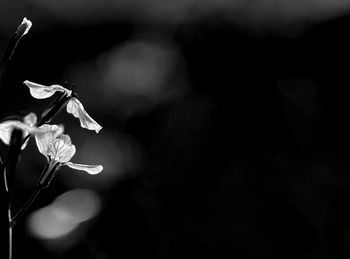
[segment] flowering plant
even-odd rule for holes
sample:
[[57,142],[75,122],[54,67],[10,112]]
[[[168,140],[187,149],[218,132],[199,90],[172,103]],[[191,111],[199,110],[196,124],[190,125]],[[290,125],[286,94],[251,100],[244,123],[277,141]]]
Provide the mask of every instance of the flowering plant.
[[[43,85],[26,80],[24,83],[29,89],[31,96],[37,99],[44,99],[49,98],[57,93],[58,95],[54,101],[42,114],[39,121],[35,113],[29,113],[22,117],[16,116],[7,118],[0,121],[0,139],[5,145],[9,146],[7,155],[5,160],[0,153],[0,172],[3,172],[4,180],[1,190],[1,195],[5,196],[8,203],[6,210],[0,211],[2,215],[6,215],[8,222],[8,239],[9,243],[8,248],[8,258],[12,259],[12,230],[16,223],[25,213],[38,196],[42,190],[48,188],[52,180],[60,168],[65,165],[73,169],[84,171],[92,175],[100,173],[103,169],[103,165],[90,165],[73,163],[71,160],[76,152],[76,148],[73,144],[69,135],[63,133],[64,129],[63,125],[49,124],[55,115],[65,108],[67,112],[79,119],[81,127],[98,133],[102,128],[86,111],[75,93],[60,85],[56,84],[49,86]],[[46,163],[34,189],[33,193],[19,210],[13,213],[12,208],[13,178],[16,170],[16,166],[23,150],[26,148],[28,142],[31,137],[34,137],[39,152],[46,157]],[[24,18],[0,59],[0,76],[4,74],[5,69],[6,69],[16,47],[22,37],[29,32],[32,24],[28,19]]]

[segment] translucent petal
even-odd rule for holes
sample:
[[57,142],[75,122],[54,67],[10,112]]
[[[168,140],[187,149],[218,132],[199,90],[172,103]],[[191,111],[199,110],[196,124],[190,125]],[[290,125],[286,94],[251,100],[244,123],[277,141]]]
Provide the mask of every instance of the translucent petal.
[[0,139],[7,145],[9,145],[11,137],[12,131],[15,128],[21,129],[25,134],[29,131],[29,127],[23,123],[19,121],[14,120],[11,120],[7,121],[0,123]]
[[49,143],[48,150],[48,155],[53,159],[61,163],[65,163],[69,162],[74,155],[76,151],[76,150],[75,146],[71,143],[70,137],[68,135],[62,134],[57,137],[53,142]]
[[[35,126],[37,119],[36,115],[33,113],[29,113],[28,115],[24,117],[24,123],[20,122],[22,121],[12,120],[6,121],[2,123],[0,123],[0,138],[5,144],[9,145],[10,139],[11,139],[12,131],[15,128],[21,129],[23,132],[24,137],[28,135],[29,134],[36,132],[37,128]],[[28,138],[22,146],[22,150],[26,147],[28,140]]]
[[71,114],[75,117],[79,119],[81,127],[91,130],[95,130],[97,134],[102,128],[99,124],[88,115],[80,101],[76,98],[71,98],[67,105],[67,112]]
[[69,167],[77,170],[81,170],[86,172],[92,175],[100,173],[103,169],[103,166],[101,165],[89,165],[77,164],[70,162],[69,162],[64,165],[70,166]]
[[58,91],[61,92],[66,92],[69,96],[72,92],[71,91],[67,89],[62,86],[55,84],[56,85],[47,86],[39,84],[27,80],[23,82],[25,83],[24,84],[29,87],[30,92],[33,97],[37,99],[43,99],[51,97],[54,93]]
[[63,130],[63,126],[45,124],[41,126],[35,131],[35,138],[36,142],[39,152],[48,158],[49,158],[48,154],[48,150],[49,144],[53,142],[59,134],[62,134]]

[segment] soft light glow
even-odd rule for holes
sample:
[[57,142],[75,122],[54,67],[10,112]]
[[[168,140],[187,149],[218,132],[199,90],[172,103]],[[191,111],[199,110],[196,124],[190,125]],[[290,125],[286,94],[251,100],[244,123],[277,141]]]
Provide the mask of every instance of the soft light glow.
[[117,94],[140,95],[147,96],[150,98],[158,98],[162,93],[165,81],[171,70],[174,63],[176,62],[173,50],[170,46],[163,46],[151,41],[141,41],[128,42],[123,47],[118,48],[104,56],[100,61],[100,65],[101,72],[108,86],[105,90],[111,94]]
[[51,205],[43,208],[33,213],[29,218],[29,229],[31,233],[35,236],[39,238],[46,239],[54,239],[59,238],[66,235],[72,231],[76,228],[78,224],[67,219],[64,212],[58,211],[55,207]]
[[329,18],[349,12],[350,4],[349,0],[307,0],[309,1],[299,0],[292,1],[286,0],[270,0],[258,1],[228,0],[203,0],[199,1],[189,0],[150,0],[146,1],[142,0],[133,0],[135,1],[121,0],[116,1],[110,0],[93,1],[91,0],[64,0],[60,1],[48,0],[28,0],[54,13],[59,14],[60,18],[76,22],[92,23],[98,19],[102,20],[111,19],[119,19],[127,17],[130,19],[143,19],[154,20],[165,23],[176,23],[198,18],[204,15],[212,13],[218,13],[223,17],[227,17],[235,21],[240,21],[251,24],[256,24],[276,22],[285,22],[298,19],[301,21],[306,19],[316,20]]
[[141,153],[140,149],[132,139],[121,135],[117,136],[111,134],[106,129],[101,135],[88,138],[84,144],[80,145],[80,149],[77,155],[77,160],[87,159],[84,161],[89,161],[92,163],[99,161],[104,166],[103,173],[90,178],[89,175],[83,174],[72,174],[66,173],[63,178],[66,182],[66,184],[73,187],[79,185],[81,186],[83,181],[89,182],[93,188],[101,188],[101,190],[105,190],[113,185],[117,181],[126,176],[139,166]]
[[28,227],[31,233],[38,238],[45,239],[53,239],[60,238],[70,233],[76,229],[80,223],[88,220],[97,215],[101,208],[101,203],[99,198],[93,191],[82,189],[74,189],[76,190],[69,191],[56,198],[53,203],[31,214],[28,223]]
[[71,222],[76,223],[80,223],[84,221],[88,220],[94,217],[99,211],[101,207],[101,203],[98,196],[93,192],[89,190],[83,189],[76,189],[71,191],[70,191],[63,194],[56,199],[53,205],[59,211]]

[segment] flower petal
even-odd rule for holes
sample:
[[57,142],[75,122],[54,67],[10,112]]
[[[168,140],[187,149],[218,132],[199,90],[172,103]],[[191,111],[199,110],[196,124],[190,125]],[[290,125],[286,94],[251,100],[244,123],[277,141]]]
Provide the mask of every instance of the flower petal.
[[81,170],[86,172],[92,175],[98,174],[99,173],[103,170],[103,166],[101,165],[89,165],[77,164],[70,162],[69,162],[64,165],[70,166],[69,167],[77,170]]
[[102,128],[99,124],[88,115],[80,101],[76,98],[71,98],[67,105],[67,112],[71,114],[75,117],[79,119],[81,127],[91,130],[95,130],[97,134]]
[[72,91],[69,90],[60,85],[54,84],[56,85],[47,86],[39,84],[27,80],[23,82],[27,87],[28,85],[31,94],[34,98],[39,99],[43,99],[51,97],[54,93],[58,91],[61,92],[65,92],[69,95],[71,95]]
[[45,124],[36,129],[35,134],[35,138],[38,149],[41,154],[48,158],[48,148],[49,144],[53,142],[59,134],[62,134],[63,130],[63,126]]
[[0,139],[7,145],[9,145],[11,137],[12,131],[15,128],[21,129],[24,133],[26,135],[29,130],[29,127],[25,124],[19,121],[14,120],[10,120],[8,121],[7,121],[0,123]]
[[35,113],[29,113],[28,115],[24,117],[24,123],[29,127],[34,127],[34,125],[35,125],[37,121],[37,117]]
[[25,17],[25,18],[23,18],[22,22],[17,29],[17,32],[21,33],[21,36],[23,36],[27,34],[30,29],[32,25],[32,22]]
[[[19,129],[23,131],[23,136],[25,137],[29,134],[36,131],[36,127],[34,125],[36,124],[37,118],[35,114],[36,113],[29,113],[28,115],[24,117],[24,123],[20,122],[22,121],[14,120],[5,121],[2,123],[0,123],[0,138],[5,144],[9,145],[10,139],[11,139],[12,131],[15,128]],[[28,138],[22,146],[22,150],[26,147],[28,140]]]
[[69,162],[74,155],[76,151],[76,150],[75,146],[71,143],[71,140],[69,136],[64,134],[60,134],[53,142],[49,143],[48,150],[48,155],[53,159],[61,163],[65,163]]

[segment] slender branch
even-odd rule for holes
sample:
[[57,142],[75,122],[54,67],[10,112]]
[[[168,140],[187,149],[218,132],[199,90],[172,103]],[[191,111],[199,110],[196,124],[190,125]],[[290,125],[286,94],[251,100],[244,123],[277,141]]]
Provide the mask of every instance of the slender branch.
[[[71,97],[69,95],[68,97],[66,93],[61,93],[61,94],[57,96],[57,97],[48,107],[43,113],[40,120],[39,121],[36,126],[39,127],[46,123],[50,122],[67,104]],[[29,134],[23,139],[22,144],[24,144],[31,136],[31,134]]]
[[12,228],[13,230],[11,223],[11,216],[12,218],[11,211],[11,203],[9,203],[8,212],[8,220],[9,224],[8,229],[8,241],[9,239],[8,245],[9,245],[8,249],[8,253],[9,259],[12,259],[13,249],[13,241]]
[[13,247],[13,239],[11,221],[12,217],[11,213],[12,203],[12,189],[10,189],[8,176],[7,174],[6,167],[4,170],[4,177],[6,190],[8,195],[7,194],[8,202],[8,209],[7,213],[8,219],[8,258],[11,259],[12,259]]
[[[7,253],[1,255],[1,257],[3,257],[7,259],[11,259],[12,249],[12,234],[10,230],[9,225],[5,222],[9,223],[8,218],[9,217],[8,213],[8,209],[9,193],[7,187],[5,166],[1,163],[1,171],[0,171],[3,175],[3,179],[4,181],[0,187],[1,196],[5,203],[1,205],[1,213],[0,217],[2,222],[1,225],[1,233],[5,233],[4,234],[1,239],[5,242],[0,247],[2,252],[3,251]],[[6,227],[6,229],[3,229],[2,226]]]
[[11,214],[12,204],[13,182],[17,164],[21,151],[23,131],[16,129],[14,129],[11,134],[10,144],[10,148],[9,148],[7,160],[3,166],[4,180],[6,190],[7,200],[7,209],[8,231],[8,259],[12,259],[13,245],[13,239],[11,221],[12,216]]
[[11,220],[10,223],[10,227],[13,228],[13,227],[17,222],[26,212],[36,199],[37,197],[44,188],[43,187],[43,186],[38,185],[35,189],[31,196],[23,206],[15,215]]
[[57,97],[49,106],[43,113],[40,120],[37,124],[37,127],[39,127],[44,124],[50,122],[52,118],[56,116],[67,104],[68,102],[71,98],[71,96],[68,96],[67,93],[60,93]]
[[[12,259],[13,249],[13,241],[11,221],[12,217],[11,213],[12,199],[12,184],[17,163],[21,152],[22,132],[18,130],[13,130],[11,136],[10,147],[7,158],[4,163],[0,155],[0,168],[3,173],[4,181],[4,194],[6,195],[7,205],[8,233],[8,258]],[[0,57],[0,83],[6,69],[21,38],[26,34],[27,34],[32,24],[30,21],[24,18],[22,22],[18,27],[14,35],[9,42],[5,50]]]
[[12,218],[10,222],[10,226],[13,227],[18,221],[27,211],[34,202],[41,192],[42,191],[48,187],[55,175],[60,166],[59,164],[53,165],[52,167],[52,164],[48,162],[44,168],[42,173],[38,181],[38,183],[36,187],[30,197],[26,202],[17,212]]
[[3,160],[1,154],[0,155],[0,171],[3,167]]
[[24,19],[22,23],[20,24],[15,33],[9,42],[5,50],[0,58],[0,76],[5,71],[6,67],[11,59],[16,48],[21,38],[27,33],[31,26],[31,22],[29,20],[25,19]]
[[3,175],[4,183],[4,185],[6,193],[8,193],[8,186],[6,174],[5,167],[4,163],[0,155],[0,169]]
[[43,188],[41,184],[40,186],[40,183],[47,173],[49,165],[49,163],[47,163],[44,168],[39,179],[38,184],[31,196],[27,201],[20,209],[10,221],[10,226],[13,227],[19,218],[23,216],[24,214],[35,200],[42,190]]

